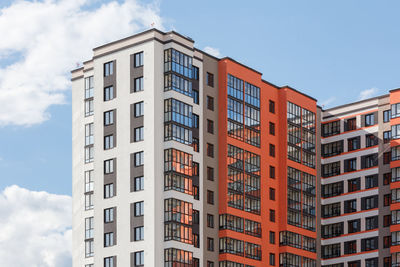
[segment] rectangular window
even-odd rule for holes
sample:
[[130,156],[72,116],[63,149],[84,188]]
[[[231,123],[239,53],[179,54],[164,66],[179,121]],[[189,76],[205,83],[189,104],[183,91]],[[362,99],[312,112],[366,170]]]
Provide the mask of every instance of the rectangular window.
[[211,87],[214,87],[214,75],[211,73],[207,72],[206,81],[207,85]]
[[210,96],[207,96],[207,108],[212,111],[214,111],[214,98]]
[[94,179],[93,170],[88,170],[90,171],[85,171],[85,193],[92,192],[94,189]]
[[104,139],[104,150],[106,150],[110,149],[114,147],[114,139],[113,137],[115,136],[111,135],[107,135],[109,136],[105,136]]
[[350,138],[346,141],[348,141],[348,151],[353,151],[359,149],[360,149],[361,146],[360,137],[359,135],[358,137]]
[[193,65],[192,64],[193,74],[193,79],[198,81],[199,79],[199,68]]
[[269,243],[271,244],[275,244],[275,232],[271,231],[269,233]]
[[134,216],[136,217],[143,216],[144,214],[144,201],[139,201],[141,202],[135,202],[134,205]]
[[383,112],[383,122],[389,122],[390,120],[391,114],[391,110],[386,110],[384,111]]
[[384,152],[383,155],[383,164],[390,164],[391,158],[391,153],[390,151],[388,152]]
[[94,144],[94,123],[90,123],[85,125],[85,146],[92,145]]
[[113,86],[109,86],[104,88],[104,101],[108,101],[114,99],[114,90]]
[[208,236],[207,241],[207,250],[210,251],[214,251],[214,240],[213,238],[209,238]]
[[328,177],[335,176],[340,174],[340,161],[339,161],[337,162],[336,162],[325,164],[322,165],[322,177]]
[[214,215],[210,214],[207,214],[207,227],[212,228],[214,228]]
[[269,174],[270,178],[275,179],[275,167],[273,166],[269,166]]
[[349,120],[345,121],[344,125],[345,131],[349,131],[356,130],[357,126],[356,125],[356,118],[350,118],[352,119],[347,119]]
[[135,167],[141,166],[144,165],[144,151],[140,151],[142,152],[138,152],[134,153],[134,161]]
[[90,116],[94,114],[94,104],[93,99],[89,99],[91,100],[85,100],[85,117],[86,117]]
[[[383,227],[389,227],[391,224],[391,216],[390,214],[388,215],[384,215],[383,218]],[[375,228],[379,227],[378,226],[376,222],[376,226]]]
[[271,100],[269,100],[269,112],[274,114],[275,112],[275,102]]
[[357,169],[357,158],[354,158],[350,159],[344,160],[344,171],[347,172],[356,171]]
[[391,173],[384,173],[383,176],[383,185],[389,185],[391,181]]
[[196,114],[192,114],[193,122],[193,128],[198,129],[199,129],[199,116]]
[[90,239],[94,237],[94,217],[87,217],[89,218],[85,218],[85,239]]
[[112,183],[110,184],[108,184],[104,185],[104,197],[105,199],[110,198],[114,196],[114,184]]
[[353,179],[349,179],[348,182],[348,192],[352,192],[360,190],[360,178],[355,178]]
[[213,205],[214,203],[214,192],[210,190],[207,190],[207,203]]
[[322,125],[322,136],[325,137],[332,136],[340,133],[340,120],[337,120],[335,121],[323,124]]
[[378,137],[373,134],[367,134],[366,136],[365,134],[366,142],[366,147],[370,147],[373,146],[378,145],[378,141],[379,141]]
[[361,201],[361,209],[364,210],[373,209],[378,207],[378,195],[374,195],[376,196],[371,196],[362,198]]
[[207,180],[212,181],[214,181],[214,168],[210,167],[207,167]]
[[269,211],[269,219],[271,222],[275,222],[275,210],[271,209]]
[[269,122],[269,133],[274,136],[275,136],[275,124],[271,122]]
[[384,197],[384,206],[390,206],[391,202],[391,195],[389,194],[385,194]]
[[114,110],[109,110],[111,111],[104,112],[104,126],[106,126],[114,124]]
[[[361,242],[361,250],[363,251],[367,251],[374,250],[378,249],[378,237],[373,237],[371,238],[362,239]],[[392,234],[392,244],[393,242],[393,232]]]
[[93,76],[92,76],[85,78],[85,99],[87,99],[93,97],[94,89],[94,81]]
[[114,264],[114,257],[108,257],[104,258],[104,267],[115,267]]
[[269,199],[271,200],[275,200],[275,189],[273,188],[269,188]]
[[104,64],[104,77],[106,77],[112,75],[113,75],[114,71],[114,62],[112,61],[110,62],[108,62]]
[[134,230],[134,241],[139,241],[144,240],[144,227],[142,226],[138,227],[135,227]]
[[138,252],[134,252],[134,262],[135,266],[144,266],[144,251],[136,251]]
[[370,175],[365,177],[365,187],[366,189],[373,188],[378,186],[378,175]]
[[88,210],[93,209],[94,206],[93,201],[94,199],[93,194],[85,194],[85,210]]
[[366,230],[370,230],[378,228],[378,216],[371,216],[373,217],[369,217],[365,218],[365,224]]
[[209,143],[207,143],[207,156],[212,157],[210,158],[214,158],[214,145]]
[[86,259],[88,257],[93,257],[94,255],[94,240],[89,240],[85,241],[85,255]]
[[199,97],[200,99],[199,95],[199,91],[198,90],[194,90],[193,88],[192,93],[193,103],[198,104],[199,104]]
[[344,213],[352,213],[357,211],[357,199],[351,199],[353,200],[348,200],[344,201]]
[[134,55],[134,65],[135,69],[137,67],[143,66],[143,50],[142,52],[136,53]]
[[143,101],[141,102],[135,103],[134,106],[134,116],[136,117],[140,117],[144,115],[144,103]]
[[211,134],[214,134],[214,122],[211,120],[207,119],[207,132]]
[[361,229],[361,220],[359,219],[354,219],[356,220],[352,220],[348,221],[348,233],[355,233],[360,231]]
[[364,170],[364,168],[369,168],[374,167],[378,165],[378,153],[373,154],[364,156],[361,157],[361,166]]
[[275,254],[273,253],[269,253],[269,263],[271,266],[275,266]]
[[114,208],[109,208],[104,210],[104,223],[109,223],[114,221]]
[[141,127],[135,128],[134,131],[134,141],[136,142],[143,141],[144,139],[144,128],[143,126]]
[[114,233],[112,232],[108,233],[105,233],[104,236],[104,247],[109,247],[114,245]]
[[390,142],[391,138],[391,131],[384,131],[383,134],[383,141],[385,144]]
[[144,81],[143,76],[141,77],[135,78],[134,81],[134,92],[139,92],[144,90]]
[[271,144],[269,144],[269,154],[271,157],[275,157],[275,145]]
[[135,177],[134,182],[134,191],[140,191],[144,190],[144,177],[142,176],[138,177]]
[[114,159],[108,159],[110,160],[105,160],[104,163],[104,174],[109,174],[114,172]]
[[336,196],[343,194],[344,190],[343,189],[343,181],[339,181],[341,182],[338,182],[322,185],[322,190],[321,194],[323,198],[333,197]]
[[374,113],[370,113],[372,114],[366,114],[365,117],[365,126],[371,126],[375,124],[375,122]]

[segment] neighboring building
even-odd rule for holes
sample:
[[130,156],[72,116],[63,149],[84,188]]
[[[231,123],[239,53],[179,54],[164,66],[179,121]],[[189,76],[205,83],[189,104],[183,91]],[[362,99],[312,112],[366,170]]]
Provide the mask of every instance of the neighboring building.
[[393,90],[390,94],[326,110],[317,107],[317,100],[287,86],[279,87],[262,79],[262,74],[229,58],[218,59],[194,47],[194,41],[175,32],[163,32],[154,29],[95,48],[93,58],[72,72],[73,204],[73,267],[161,266],[172,267],[250,267],[273,266],[291,267],[338,266],[400,266],[400,226],[400,205],[396,203],[400,196],[400,166],[395,160],[400,159],[400,143],[394,139],[400,137],[400,118],[400,91]]

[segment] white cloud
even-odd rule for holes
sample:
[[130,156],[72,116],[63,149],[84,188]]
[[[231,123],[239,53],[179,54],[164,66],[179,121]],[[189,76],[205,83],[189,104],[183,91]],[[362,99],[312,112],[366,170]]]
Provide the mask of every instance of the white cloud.
[[[86,8],[97,1],[95,0],[42,0],[30,2],[31,1],[18,1],[0,10],[0,36],[2,36],[0,44],[0,126],[9,125],[30,125],[40,123],[50,118],[48,110],[49,106],[66,103],[65,92],[70,89],[70,70],[76,67],[76,63],[91,59],[93,47],[131,35],[139,31],[150,27],[153,22],[155,27],[162,29],[162,23],[157,4],[142,4],[135,0],[126,0],[122,1],[110,0],[98,7]],[[10,63],[5,60],[9,58],[17,58],[17,61]]]
[[360,92],[359,96],[359,100],[364,100],[372,97],[377,94],[379,90],[376,88],[370,88],[372,89],[367,89]]
[[327,106],[328,106],[336,100],[336,97],[331,97],[325,100],[320,103],[318,104],[320,104],[322,108],[327,108]]
[[5,189],[0,194],[0,266],[5,266],[22,267],[26,266],[37,267],[68,267],[72,266],[71,252],[71,215],[72,217],[71,197],[69,196],[50,194],[46,192],[37,192],[24,189],[14,185]]
[[222,55],[219,50],[218,48],[214,48],[209,46],[207,46],[202,50],[205,52],[209,54],[218,58],[221,58],[222,56]]

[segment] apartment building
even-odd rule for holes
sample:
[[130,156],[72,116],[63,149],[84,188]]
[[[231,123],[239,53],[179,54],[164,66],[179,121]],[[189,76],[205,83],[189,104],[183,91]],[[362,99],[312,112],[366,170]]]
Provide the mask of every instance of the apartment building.
[[340,266],[397,266],[400,261],[398,218],[397,189],[400,200],[400,164],[396,164],[400,149],[396,139],[400,108],[400,91],[393,90],[387,95],[325,110],[317,106],[317,100],[288,86],[280,87],[264,80],[261,73],[230,58],[216,58],[196,48],[193,40],[177,33],[153,29],[93,49],[93,57],[80,68],[72,71],[73,205],[73,267],[161,266],[170,267],[250,267],[273,266],[291,267]]

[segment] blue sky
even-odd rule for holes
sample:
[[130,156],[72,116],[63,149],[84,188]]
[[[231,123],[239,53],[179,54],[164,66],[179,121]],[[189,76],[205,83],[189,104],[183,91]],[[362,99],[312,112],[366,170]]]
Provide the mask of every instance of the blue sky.
[[[385,94],[388,90],[400,87],[400,49],[400,29],[398,19],[400,1],[285,1],[248,1],[245,6],[243,1],[184,1],[170,0],[159,2],[159,10],[154,11],[162,20],[162,27],[166,30],[175,30],[194,39],[198,48],[202,49],[208,46],[216,49],[224,56],[229,56],[263,73],[264,79],[278,85],[289,85],[318,99],[320,104],[329,107],[342,104],[360,99],[361,91],[366,96]],[[42,190],[58,194],[71,194],[71,104],[69,86],[57,81],[61,89],[56,92],[62,95],[63,99],[47,105],[46,111],[50,118],[46,117],[24,125],[18,125],[8,122],[0,126],[0,191],[7,186],[15,184],[31,190]],[[0,46],[0,72],[7,67],[25,56],[26,50],[5,53],[8,49]],[[123,37],[150,26],[146,22],[137,23],[138,29],[116,33],[98,40],[92,40],[95,44]],[[112,1],[91,1],[88,12]],[[1,2],[0,9],[8,8],[16,2],[7,0]],[[0,108],[0,113],[12,113],[16,111]],[[18,106],[19,98],[13,98],[8,101]],[[70,69],[76,67],[70,63],[63,68]],[[88,60],[90,54],[84,58],[80,61]],[[4,14],[0,13],[0,23]],[[118,1],[121,5],[126,1]],[[45,79],[52,79],[51,75]]]

